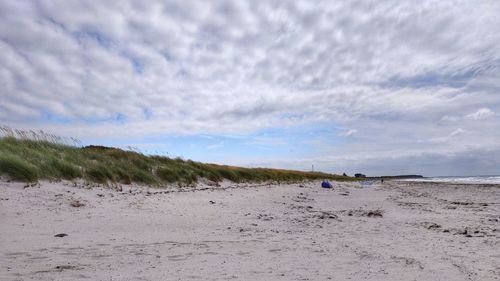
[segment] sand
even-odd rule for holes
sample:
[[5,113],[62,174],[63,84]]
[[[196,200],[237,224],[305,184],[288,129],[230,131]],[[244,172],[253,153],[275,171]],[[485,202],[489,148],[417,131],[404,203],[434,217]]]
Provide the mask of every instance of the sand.
[[1,180],[0,185],[0,280],[500,280],[500,186],[494,186],[388,182],[364,186],[357,183],[334,183],[334,190],[322,189],[319,182],[296,184],[265,184],[257,185],[224,183],[220,188],[201,184],[194,188],[160,190],[123,185],[122,191],[101,187],[88,188],[81,184],[43,182],[38,186],[24,188],[23,184]]

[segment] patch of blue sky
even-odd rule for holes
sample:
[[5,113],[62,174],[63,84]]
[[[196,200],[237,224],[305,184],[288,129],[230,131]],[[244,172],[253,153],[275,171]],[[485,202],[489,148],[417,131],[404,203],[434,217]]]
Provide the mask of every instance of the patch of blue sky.
[[153,116],[153,113],[151,109],[149,108],[143,108],[143,115],[146,120],[150,120]]
[[93,30],[82,30],[84,31],[80,31],[74,32],[72,33],[73,37],[80,41],[86,39],[90,39],[96,42],[101,46],[104,48],[109,48],[114,45],[114,44],[113,40],[101,32]]
[[127,117],[123,114],[121,113],[117,113],[111,121],[113,121],[117,123],[123,124],[127,121]]
[[61,115],[45,110],[43,110],[42,113],[42,117],[43,121],[48,123],[55,124],[68,124],[72,122],[72,119],[68,117]]
[[453,73],[452,74],[446,73],[442,74],[434,72],[430,72],[408,77],[393,77],[387,81],[381,84],[382,86],[389,87],[398,87],[421,88],[428,87],[445,86],[453,88],[461,88],[467,85],[471,79],[477,76],[477,69],[471,69],[465,71]]
[[[65,116],[60,114],[58,114],[48,110],[41,110],[41,120],[37,119],[38,120],[30,120],[34,122],[36,121],[40,121],[51,124],[57,124],[66,125],[74,123],[82,122],[90,125],[102,123],[125,124],[128,120],[126,115],[122,113],[116,113],[115,115],[104,117],[80,117],[78,118]],[[150,112],[146,114],[151,114]]]
[[138,58],[131,56],[129,56],[129,59],[132,65],[134,72],[138,74],[142,74],[144,71],[144,65]]
[[106,123],[123,124],[127,122],[127,116],[121,113],[117,113],[117,114],[111,116],[103,117],[83,117],[78,121],[83,121],[84,123],[91,124]]
[[219,135],[209,134],[187,135],[172,135],[156,137],[138,138],[132,138],[125,140],[94,140],[105,145],[125,148],[129,146],[138,148],[142,153],[162,155],[172,157],[180,157],[197,161],[216,163],[230,163],[248,159],[279,158],[299,159],[312,153],[324,151],[323,146],[329,147],[338,145],[347,140],[339,135],[340,130],[334,126],[326,124],[316,124],[312,126],[301,126],[290,128],[277,128],[264,130],[250,134],[242,135]]

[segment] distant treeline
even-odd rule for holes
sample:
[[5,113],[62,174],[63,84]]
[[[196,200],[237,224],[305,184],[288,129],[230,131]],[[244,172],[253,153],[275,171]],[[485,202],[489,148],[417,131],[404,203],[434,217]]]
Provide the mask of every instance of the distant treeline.
[[[356,173],[354,176],[355,178],[372,179],[400,179],[419,178],[423,178],[423,176],[421,175],[405,175],[387,176],[376,176],[368,177],[365,175],[360,173]],[[342,175],[347,176],[345,173]]]
[[419,178],[423,178],[423,176],[421,175],[398,175],[394,176],[386,176],[370,177],[367,178],[371,179],[406,179]]

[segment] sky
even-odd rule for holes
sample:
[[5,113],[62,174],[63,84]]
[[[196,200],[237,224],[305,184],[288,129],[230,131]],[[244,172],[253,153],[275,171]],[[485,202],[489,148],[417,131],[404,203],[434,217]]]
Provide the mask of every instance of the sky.
[[500,175],[500,0],[383,1],[188,1],[72,1],[0,1],[0,124],[15,128],[41,130],[80,139],[83,143],[135,148],[146,154],[157,154],[208,162],[254,167],[272,167],[307,170],[352,174],[358,172],[371,175],[421,174],[428,176],[445,175]]

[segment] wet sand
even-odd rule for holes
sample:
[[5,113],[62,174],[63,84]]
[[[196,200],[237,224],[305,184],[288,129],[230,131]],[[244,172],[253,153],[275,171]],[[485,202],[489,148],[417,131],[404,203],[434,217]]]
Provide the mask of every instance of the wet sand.
[[500,280],[500,187],[491,185],[461,185],[389,182],[363,186],[357,183],[334,183],[334,189],[322,189],[319,182],[296,184],[263,184],[257,185],[224,183],[219,188],[201,184],[195,188],[152,189],[124,185],[121,191],[102,187],[89,188],[81,184],[42,182],[40,186],[26,188],[20,183],[10,183],[3,180],[0,185],[0,280],[492,280]]

